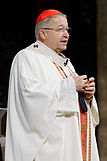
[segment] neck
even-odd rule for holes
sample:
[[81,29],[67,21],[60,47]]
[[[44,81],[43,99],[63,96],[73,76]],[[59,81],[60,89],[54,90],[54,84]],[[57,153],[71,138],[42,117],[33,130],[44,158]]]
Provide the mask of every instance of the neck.
[[56,53],[60,54],[61,52],[61,50],[57,49],[53,49],[50,45],[46,43],[43,39],[39,38],[38,40],[40,41],[48,47],[55,51]]

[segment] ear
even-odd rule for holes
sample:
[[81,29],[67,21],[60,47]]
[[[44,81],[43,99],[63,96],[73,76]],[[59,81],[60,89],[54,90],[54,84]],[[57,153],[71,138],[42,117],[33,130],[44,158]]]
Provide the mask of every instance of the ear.
[[39,34],[41,39],[45,40],[46,38],[46,34],[45,30],[41,29],[40,28]]

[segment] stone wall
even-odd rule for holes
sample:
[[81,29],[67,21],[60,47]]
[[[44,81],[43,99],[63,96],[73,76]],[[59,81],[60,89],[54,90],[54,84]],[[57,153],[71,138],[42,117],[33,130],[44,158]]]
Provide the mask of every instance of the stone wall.
[[97,75],[98,93],[98,100],[100,115],[100,124],[98,128],[98,139],[100,155],[101,161],[107,161],[107,0],[97,0],[97,67],[98,71]]

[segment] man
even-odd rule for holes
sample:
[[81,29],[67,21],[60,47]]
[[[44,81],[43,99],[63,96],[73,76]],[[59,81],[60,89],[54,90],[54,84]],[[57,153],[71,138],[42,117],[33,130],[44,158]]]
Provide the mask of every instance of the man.
[[[99,161],[99,159],[96,142],[95,135],[95,126],[99,123],[99,119],[97,105],[94,97],[95,89],[95,85],[94,78],[92,77],[88,79],[86,75],[78,76],[75,71],[69,59],[64,56],[61,52],[67,48],[67,44],[69,39],[69,32],[70,28],[68,27],[67,16],[58,11],[52,9],[43,11],[37,18],[35,32],[37,40],[35,43],[24,49],[19,52],[15,57],[13,61],[10,76],[9,91],[8,98],[7,131],[6,135],[7,137],[6,146],[5,161]],[[84,103],[83,96],[85,100]]]

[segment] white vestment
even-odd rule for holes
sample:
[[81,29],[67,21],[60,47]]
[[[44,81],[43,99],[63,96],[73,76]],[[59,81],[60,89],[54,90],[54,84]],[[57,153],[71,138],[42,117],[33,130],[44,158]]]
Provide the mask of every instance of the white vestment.
[[[64,58],[60,56],[54,51],[43,44],[39,40],[37,42],[22,50],[16,55],[13,61],[11,69],[9,86],[8,99],[7,117],[6,140],[5,161],[65,161],[83,161],[81,139],[81,132],[80,123],[79,117],[80,113],[78,101],[78,93],[76,92],[76,88],[74,79],[70,75],[68,68],[64,64],[67,58]],[[93,97],[91,108],[89,107],[89,103],[86,102],[88,107],[91,119],[91,161],[99,161],[95,136],[95,126],[99,123],[99,119],[97,105],[95,99]],[[62,73],[57,70],[60,65],[65,72],[68,77],[63,80]],[[68,59],[68,65],[71,70],[74,71],[73,66]],[[88,156],[88,147],[87,150],[87,161],[89,161]]]

